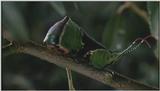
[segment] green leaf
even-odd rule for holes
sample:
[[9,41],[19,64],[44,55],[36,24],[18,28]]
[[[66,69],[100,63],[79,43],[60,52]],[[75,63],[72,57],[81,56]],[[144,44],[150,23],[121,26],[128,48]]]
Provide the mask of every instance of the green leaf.
[[115,16],[111,17],[106,26],[104,31],[102,35],[102,42],[106,47],[107,48],[115,49],[115,48],[119,50],[122,49],[123,49],[124,43],[123,44],[124,40],[124,36],[126,33],[124,26],[124,21],[123,17],[118,15],[113,15]]
[[53,8],[62,16],[66,15],[66,11],[62,2],[55,2],[57,3],[53,2],[55,3],[50,3]]
[[148,10],[149,14],[150,22],[149,21],[151,32],[151,33],[153,36],[154,37],[157,39],[158,39],[158,30],[160,30],[159,24],[160,18],[159,19],[160,13],[160,3],[156,2],[148,2],[147,5]]
[[2,8],[3,6],[2,10],[4,18],[3,21],[5,25],[6,30],[10,32],[12,35],[14,39],[19,40],[23,40],[23,41],[28,39],[28,35],[27,30],[24,19],[21,14],[20,12],[16,7],[14,3],[3,3]]

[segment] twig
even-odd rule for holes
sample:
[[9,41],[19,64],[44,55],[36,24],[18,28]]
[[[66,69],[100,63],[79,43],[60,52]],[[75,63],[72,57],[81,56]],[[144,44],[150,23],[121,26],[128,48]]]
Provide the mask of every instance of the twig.
[[119,9],[117,11],[118,14],[121,14],[125,9],[129,9],[136,13],[138,15],[142,18],[143,18],[145,22],[149,24],[149,18],[146,12],[138,7],[138,6],[131,2],[127,2],[125,3],[119,7]]
[[75,89],[73,83],[71,71],[70,66],[69,64],[66,68],[68,81],[69,89],[69,91],[75,91]]
[[2,46],[2,48],[4,48],[8,47],[12,45],[12,42],[10,42],[10,43]]
[[[7,47],[14,47],[21,53],[23,53],[31,55],[39,58],[45,61],[55,64],[60,67],[65,68],[66,68],[68,64],[72,65],[71,69],[74,71],[79,73],[96,80],[110,86],[115,88],[118,89],[157,89],[159,88],[152,87],[141,83],[131,79],[131,78],[126,77],[107,68],[105,71],[99,70],[96,69],[85,64],[77,64],[73,59],[66,57],[64,57],[58,54],[57,53],[56,49],[51,50],[45,47],[40,45],[33,42],[26,42],[28,43],[18,44],[15,43]],[[15,46],[18,45],[20,46]]]

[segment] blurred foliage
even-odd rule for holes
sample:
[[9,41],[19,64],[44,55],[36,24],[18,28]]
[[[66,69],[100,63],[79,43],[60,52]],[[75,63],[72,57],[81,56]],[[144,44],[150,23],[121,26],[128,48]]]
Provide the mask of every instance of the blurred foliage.
[[[158,18],[160,11],[159,12],[160,6],[159,8],[160,4],[160,3],[156,2],[148,2],[147,5],[148,10],[150,19],[150,23],[151,33],[157,40],[158,38],[158,30],[160,30],[159,26],[158,28],[159,24],[160,19]],[[157,19],[158,19],[158,20],[157,21]]]
[[16,7],[15,4],[11,3],[6,3],[8,4],[3,6],[5,7],[2,7],[2,11],[3,15],[4,16],[6,17],[2,18],[4,22],[4,26],[6,29],[6,31],[9,31],[16,40],[23,40],[21,41],[27,40],[28,36],[28,32],[27,31],[28,29],[26,27],[24,18],[19,11],[19,8]]
[[[50,27],[57,21],[61,19],[66,15],[70,17],[80,26],[86,30],[89,34],[91,36],[103,44],[109,49],[120,51],[124,49],[132,43],[136,38],[140,37],[144,37],[150,35],[150,31],[149,26],[144,20],[132,11],[127,9],[121,14],[117,14],[117,9],[125,2],[8,2],[2,1],[2,33],[9,33],[14,39],[22,41],[31,40],[41,43],[47,32]],[[39,59],[32,56],[21,54],[17,54],[5,56],[6,51],[2,49],[2,89],[68,89],[67,76],[65,70],[60,68],[53,64],[47,63]],[[132,53],[128,54],[120,60],[117,64],[108,66],[118,72],[134,79],[145,83],[154,86],[158,87],[158,71],[159,62],[154,53],[154,48],[156,45],[156,40],[151,38],[147,40],[151,45],[152,49],[148,48],[145,44],[143,45]],[[73,82],[76,89],[114,89],[110,87],[102,84],[98,82],[83,76],[77,73],[73,72]],[[137,6],[147,12],[147,2],[134,2]],[[8,44],[7,40],[2,39],[2,46]],[[156,16],[154,22],[158,21]],[[158,23],[154,23],[155,26]],[[155,32],[152,29],[151,32]]]
[[124,23],[125,25],[124,21],[123,16],[122,16],[115,14],[115,15],[111,17],[111,18],[108,22],[102,36],[102,43],[107,47],[105,48],[109,48],[113,49],[116,48],[118,50],[124,48],[123,46],[124,42],[124,38],[123,35],[124,37],[126,33],[124,27]]
[[66,12],[64,6],[62,2],[57,2],[59,3],[50,3],[54,10],[55,9],[61,16],[65,16]]
[[[160,30],[159,24],[160,20],[159,15],[160,17],[160,1],[159,3],[157,2],[148,2],[147,5],[149,16],[150,20],[149,24],[150,22],[150,28],[152,36],[158,40],[158,30]],[[159,47],[160,43],[159,40],[155,49],[155,54],[157,57],[158,58],[159,54],[158,56],[158,51],[160,51],[160,45]]]

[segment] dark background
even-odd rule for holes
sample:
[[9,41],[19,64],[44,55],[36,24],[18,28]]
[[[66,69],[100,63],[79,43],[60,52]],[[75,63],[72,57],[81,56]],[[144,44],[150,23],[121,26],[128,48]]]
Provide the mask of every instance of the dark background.
[[[43,39],[45,36],[49,28],[57,21],[61,19],[66,15],[72,18],[76,23],[87,31],[90,35],[109,49],[119,51],[123,50],[133,42],[136,38],[140,37],[144,37],[151,34],[150,33],[149,25],[140,17],[136,13],[129,9],[125,9],[124,12],[118,15],[117,12],[120,6],[124,4],[124,2],[2,2],[2,34],[9,32],[15,40],[25,41],[27,39],[42,43]],[[2,89],[68,89],[68,85],[66,73],[65,69],[60,68],[53,64],[48,63],[36,57],[24,54],[20,54],[5,55],[5,51],[2,51]],[[120,73],[136,80],[152,86],[158,87],[158,66],[159,62],[154,53],[156,42],[155,38],[151,38],[147,40],[151,44],[152,48],[149,48],[144,44],[133,52],[128,54],[122,58],[120,60],[117,64],[109,66],[112,69]],[[115,89],[117,88],[112,88],[80,74],[72,72],[73,76],[74,85],[76,89]],[[146,2],[134,2],[139,8],[147,12]],[[8,43],[7,41],[2,38],[2,46]]]

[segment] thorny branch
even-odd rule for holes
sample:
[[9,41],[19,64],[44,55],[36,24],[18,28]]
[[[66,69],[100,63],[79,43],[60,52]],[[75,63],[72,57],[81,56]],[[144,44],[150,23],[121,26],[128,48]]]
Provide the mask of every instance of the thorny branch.
[[71,69],[74,71],[79,73],[96,80],[100,82],[115,88],[118,89],[159,89],[154,87],[153,87],[143,84],[132,79],[124,76],[111,70],[107,68],[104,70],[98,70],[94,68],[89,66],[86,64],[77,63],[72,59],[68,57],[63,57],[65,56],[60,55],[56,49],[48,49],[48,48],[34,42],[21,43],[15,42],[10,45],[2,49],[2,51],[6,50],[6,48],[12,49],[11,48],[18,50],[18,52],[28,54],[39,58],[45,61],[55,64],[60,67],[64,68],[64,69],[68,66],[66,65],[71,65]]

